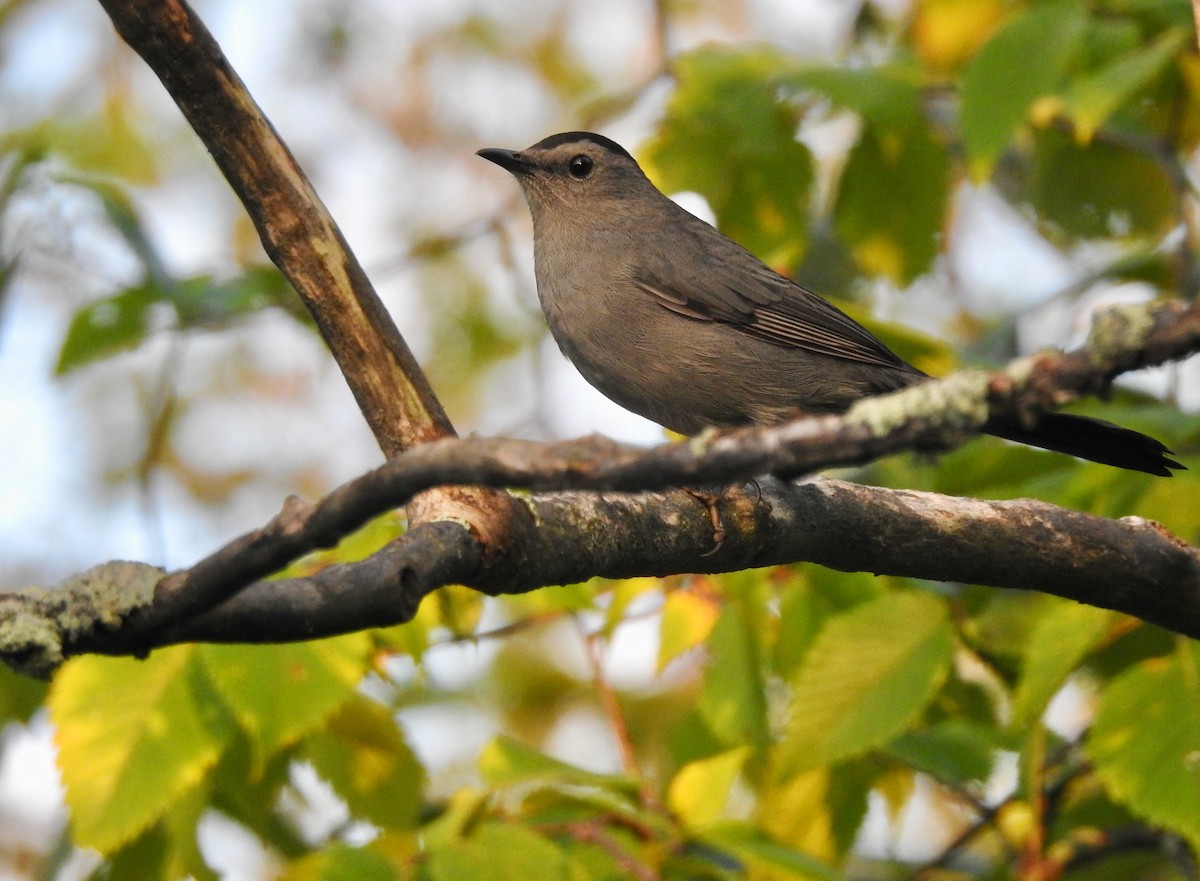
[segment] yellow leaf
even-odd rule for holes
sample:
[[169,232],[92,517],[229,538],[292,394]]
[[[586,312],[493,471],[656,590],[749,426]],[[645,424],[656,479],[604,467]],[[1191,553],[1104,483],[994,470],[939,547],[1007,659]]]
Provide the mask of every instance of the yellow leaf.
[[448,628],[455,637],[464,638],[473,635],[483,613],[483,594],[462,585],[448,585],[435,592],[436,607],[440,615],[441,623]]
[[874,788],[882,795],[887,806],[890,819],[895,823],[899,821],[901,812],[911,799],[914,789],[915,781],[913,773],[910,769],[898,767],[885,772],[876,779]]
[[894,280],[903,278],[905,260],[903,253],[897,241],[887,235],[877,234],[862,239],[854,246],[854,255],[866,273],[885,277]]
[[1197,56],[1180,52],[1175,61],[1187,98],[1181,101],[1178,140],[1181,152],[1192,151],[1200,141],[1200,60]]
[[763,831],[776,840],[785,843],[790,847],[825,861],[835,861],[839,856],[828,799],[829,774],[827,769],[815,769],[797,775],[782,785],[769,790],[761,797],[759,818]]
[[687,591],[676,591],[667,596],[663,609],[660,627],[660,642],[658,658],[658,671],[662,670],[670,661],[702,643],[710,634],[719,614],[719,609],[713,601]]
[[109,854],[134,838],[167,811],[191,788],[197,785],[219,758],[234,728],[201,670],[194,645],[157,650],[145,661],[91,656],[72,660],[61,669],[52,687],[48,702],[55,729],[55,739],[75,843]]
[[912,38],[915,50],[926,65],[937,70],[952,71],[971,58],[996,29],[1003,19],[1006,5],[1002,0],[921,0],[915,12],[912,28]]
[[687,764],[675,776],[669,785],[667,797],[669,805],[676,815],[692,830],[699,830],[711,826],[723,817],[725,807],[734,784],[751,749],[747,747],[740,747],[721,754]]
[[[1029,119],[1035,126],[1044,128],[1053,124],[1062,114],[1064,110],[1064,102],[1060,95],[1048,94],[1036,99],[1029,109]],[[1086,142],[1087,138],[1083,138],[1081,142]]]

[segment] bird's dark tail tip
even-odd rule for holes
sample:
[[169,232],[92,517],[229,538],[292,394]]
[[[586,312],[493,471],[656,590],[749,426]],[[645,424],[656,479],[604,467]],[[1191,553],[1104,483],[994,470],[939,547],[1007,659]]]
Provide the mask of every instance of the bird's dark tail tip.
[[1125,469],[1161,476],[1172,476],[1173,470],[1186,470],[1186,466],[1170,458],[1173,452],[1153,437],[1103,420],[1070,414],[1052,412],[1043,414],[1032,428],[1025,428],[1013,422],[990,424],[985,428],[986,433],[1010,440]]

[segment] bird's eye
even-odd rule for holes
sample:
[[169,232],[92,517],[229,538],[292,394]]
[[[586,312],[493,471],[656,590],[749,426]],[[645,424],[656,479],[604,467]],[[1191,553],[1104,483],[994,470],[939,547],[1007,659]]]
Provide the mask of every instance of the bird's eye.
[[568,169],[572,177],[581,180],[587,178],[593,170],[594,164],[593,160],[587,155],[580,154],[575,156],[569,160]]

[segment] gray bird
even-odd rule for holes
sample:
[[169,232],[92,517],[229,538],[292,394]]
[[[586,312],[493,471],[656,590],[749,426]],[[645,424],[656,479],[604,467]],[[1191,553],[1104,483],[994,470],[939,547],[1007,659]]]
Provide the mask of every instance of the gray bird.
[[[620,405],[677,432],[692,435],[707,427],[777,423],[797,413],[840,413],[862,397],[901,389],[928,378],[835,306],[766,266],[749,252],[663,195],[647,178],[631,155],[613,140],[588,132],[555,134],[522,151],[488,148],[477,154],[514,174],[532,211],[536,284],[541,305],[556,343],[592,385]],[[1154,438],[1098,419],[1048,412],[1029,430],[1014,421],[988,423],[986,433],[1123,468],[1167,476],[1181,465],[1166,456],[1170,451]]]

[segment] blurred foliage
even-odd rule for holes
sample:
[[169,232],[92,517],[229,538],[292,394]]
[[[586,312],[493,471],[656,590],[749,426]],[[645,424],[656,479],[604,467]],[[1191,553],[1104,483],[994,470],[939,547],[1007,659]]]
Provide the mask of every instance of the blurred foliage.
[[[69,844],[99,853],[94,879],[216,879],[196,828],[214,812],[237,825],[273,856],[278,877],[298,881],[601,879],[1195,879],[1200,835],[1200,656],[1192,642],[1116,614],[1047,597],[792,566],[730,575],[598,582],[491,600],[459,587],[439,592],[406,626],[290,646],[177,646],[141,660],[88,657],[70,661],[47,689],[0,669],[0,714],[15,727],[49,709],[70,816]],[[961,186],[990,186],[1032,220],[1055,248],[1102,247],[1108,259],[1064,297],[1110,280],[1135,280],[1165,294],[1194,294],[1197,235],[1190,159],[1200,141],[1200,64],[1187,0],[918,0],[896,21],[865,4],[837,62],[817,63],[777,46],[704,46],[670,58],[671,95],[641,158],[661,187],[704,195],[720,227],[774,265],[843,300],[860,300],[877,285],[949,284],[940,269]],[[269,306],[304,319],[279,272],[242,259],[236,272],[176,274],[148,231],[136,193],[162,176],[174,145],[139,122],[128,91],[115,87],[99,113],[48,119],[0,136],[0,225],[21,193],[43,179],[88,194],[137,266],[136,279],[79,306],[62,340],[56,372],[66,375],[143,345],[156,335],[225,328]],[[984,440],[939,457],[894,456],[856,472],[861,480],[989,498],[1035,496],[1099,515],[1152,517],[1188,541],[1200,540],[1195,470],[1163,481]],[[474,234],[411,232],[432,338],[431,372],[446,395],[476,397],[481,377],[527,348],[538,335],[491,297],[494,277],[459,254]],[[443,26],[413,49],[414,80],[437,80],[443,54],[480,55],[521,71],[578,113],[632,106],[637,94],[610,94],[569,44],[570,16],[556,13],[531,34],[479,13]],[[1077,408],[1158,435],[1189,462],[1200,445],[1200,423],[1162,402],[1125,392]],[[462,742],[455,712],[467,707],[492,733],[462,764],[440,768],[414,734],[420,714],[440,713],[439,746]],[[860,301],[843,304],[923,369],[940,374],[954,366],[951,346],[877,321]],[[435,127],[429,89],[413,88],[380,115],[402,140],[422,144]],[[400,533],[396,518],[381,518],[334,550],[297,562],[294,573],[365,556]],[[349,66],[363,33],[334,15],[312,49],[331,72]],[[629,632],[650,641],[648,682],[621,686],[608,667]],[[438,682],[438,656],[473,650],[482,670],[467,685]],[[317,775],[344,819],[313,825],[302,771]],[[850,122],[844,151],[821,160],[807,135],[828,121]],[[974,354],[1006,357],[1011,328],[975,323]],[[705,4],[660,5],[660,13],[686,20]],[[20,260],[0,252],[0,293]],[[0,3],[0,28],[8,25],[23,2]],[[50,857],[28,877],[56,877]]]
[[675,61],[677,83],[659,134],[646,151],[648,173],[666,192],[695,191],[706,197],[722,229],[771,264],[790,264],[803,253],[809,214],[807,208],[813,181],[812,160],[808,149],[795,138],[797,114],[777,99],[773,79],[786,60],[772,51],[762,49],[743,52],[700,50]]
[[91,362],[140,346],[154,329],[153,310],[161,305],[171,312],[170,327],[176,330],[201,327],[216,328],[272,305],[282,308],[310,327],[312,322],[293,289],[274,266],[254,266],[238,277],[217,282],[208,275],[181,279],[173,276],[143,227],[136,210],[121,189],[103,180],[67,179],[96,193],[109,220],[140,260],[145,272],[141,283],[101,299],[77,311],[59,353],[56,372],[62,375]]

